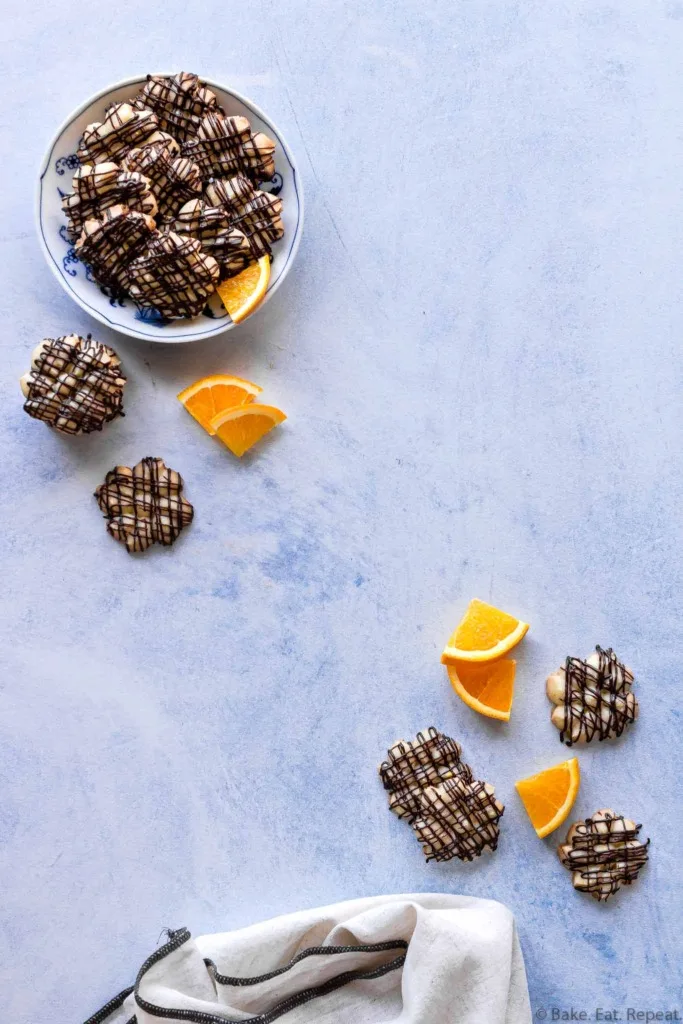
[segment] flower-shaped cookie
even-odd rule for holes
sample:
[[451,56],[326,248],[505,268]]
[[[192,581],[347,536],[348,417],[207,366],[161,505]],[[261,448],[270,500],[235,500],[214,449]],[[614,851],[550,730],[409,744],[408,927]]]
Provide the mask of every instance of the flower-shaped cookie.
[[487,849],[492,852],[496,850],[499,836],[499,821],[504,812],[504,805],[496,799],[494,789],[489,783],[479,780],[469,780],[460,777],[447,780],[437,786],[429,787],[422,792],[420,799],[421,808],[420,815],[413,821],[413,827],[422,846],[427,860],[447,861],[455,857],[469,862]]
[[176,233],[196,238],[205,252],[214,257],[220,266],[223,277],[230,277],[239,273],[255,261],[248,239],[242,231],[232,225],[230,216],[225,209],[208,205],[202,199],[192,199],[181,208],[172,226]]
[[114,104],[107,109],[104,121],[91,123],[85,128],[77,154],[81,164],[105,162],[109,160],[119,162],[132,149],[146,141],[160,127],[156,115],[150,110],[137,110],[126,102]]
[[149,181],[158,204],[159,221],[164,222],[176,216],[178,211],[186,202],[201,195],[202,179],[198,168],[189,158],[179,156],[170,145],[163,141],[153,145],[149,145],[131,150],[124,161],[126,168],[144,175]]
[[638,702],[631,690],[634,679],[632,672],[619,661],[611,648],[606,650],[596,646],[595,652],[584,661],[569,656],[564,666],[547,678],[546,687],[547,696],[556,706],[551,713],[551,721],[560,731],[560,739],[569,746],[576,742],[589,742],[596,736],[601,740],[619,736],[638,716]]
[[623,885],[631,885],[636,879],[640,870],[648,860],[649,839],[644,843],[639,840],[638,836],[642,826],[609,809],[598,810],[591,818],[576,822],[569,828],[565,843],[558,846],[558,855],[563,865],[572,872],[572,883],[576,889],[588,893],[599,901],[605,901]]
[[123,388],[127,380],[121,371],[120,359],[113,349],[92,339],[90,335],[85,338],[75,335],[68,335],[53,339],[44,339],[33,353],[31,370],[21,378],[21,387],[26,399],[24,409],[31,416],[64,433],[78,434],[101,430],[104,424],[123,414]]
[[412,822],[421,810],[420,797],[424,788],[437,785],[446,779],[458,776],[470,782],[473,778],[471,770],[461,759],[461,748],[455,740],[432,727],[419,733],[414,741],[399,740],[389,748],[387,760],[379,766],[379,772],[384,788],[389,792],[389,808],[400,817]]
[[228,179],[219,179],[209,182],[206,188],[206,200],[210,205],[224,209],[229,215],[233,226],[240,229],[247,237],[255,258],[271,253],[271,245],[284,236],[284,226],[281,218],[282,202],[279,197],[255,188],[249,180],[240,174]]
[[77,170],[73,177],[72,186],[74,191],[63,198],[62,207],[67,217],[67,231],[70,238],[76,242],[82,231],[86,220],[101,217],[106,209],[120,205],[154,218],[157,212],[157,202],[151,190],[149,180],[141,174],[125,170],[111,162],[92,165],[85,164]]
[[156,232],[144,252],[126,268],[130,294],[139,307],[155,309],[162,317],[170,319],[198,316],[205,308],[207,300],[214,291],[220,275],[218,264],[214,258],[203,251],[197,239],[178,235],[174,231],[163,234]]
[[274,160],[275,142],[263,133],[253,133],[248,119],[241,116],[228,117],[217,111],[211,111],[201,120],[196,137],[186,142],[182,152],[198,165],[203,177],[217,176],[228,177],[238,174],[244,175],[254,182],[261,182],[272,178],[275,168]]
[[107,208],[99,219],[87,220],[75,248],[80,259],[90,266],[96,280],[112,297],[117,298],[127,293],[129,286],[127,272],[130,262],[148,245],[155,231],[155,221],[145,214],[129,210],[125,205]]
[[176,139],[184,141],[196,135],[202,119],[209,111],[221,111],[214,93],[193,73],[181,72],[172,77],[148,75],[145,86],[132,102],[137,109],[148,109],[154,112],[162,129],[171,133]]
[[160,458],[146,457],[133,467],[118,466],[111,470],[95,493],[99,507],[108,520],[107,529],[111,536],[125,545],[129,553],[144,551],[155,542],[168,547],[176,540],[182,530],[193,521],[194,507],[182,496],[183,482],[178,472],[168,468]]

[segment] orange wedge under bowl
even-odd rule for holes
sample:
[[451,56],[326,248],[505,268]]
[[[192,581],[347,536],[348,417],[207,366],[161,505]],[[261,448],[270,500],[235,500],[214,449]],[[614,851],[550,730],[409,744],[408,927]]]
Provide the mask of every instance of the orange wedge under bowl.
[[543,839],[565,821],[575,801],[580,783],[580,771],[578,759],[573,758],[534,775],[516,782],[515,786],[538,836]]
[[524,636],[529,628],[528,624],[478,599],[474,599],[470,602],[464,617],[451,636],[442,654],[441,660],[445,664],[461,662],[489,662],[499,659],[514,647]]
[[211,426],[211,420],[223,411],[252,402],[262,392],[262,388],[254,383],[235,376],[224,374],[217,374],[200,379],[179,393],[177,397],[187,410],[209,434],[216,433]]
[[503,721],[509,721],[513,699],[516,661],[510,659],[501,659],[490,663],[477,663],[462,661],[446,664],[450,681],[456,693],[473,710],[487,717]]
[[267,433],[286,419],[286,415],[275,407],[253,403],[221,412],[211,422],[212,430],[236,456],[240,457]]

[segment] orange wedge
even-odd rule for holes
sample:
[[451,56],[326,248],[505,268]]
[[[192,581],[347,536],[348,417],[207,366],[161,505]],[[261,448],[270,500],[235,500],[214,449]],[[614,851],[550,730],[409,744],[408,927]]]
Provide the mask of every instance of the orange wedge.
[[271,265],[269,256],[265,255],[260,258],[257,263],[251,265],[237,275],[221,283],[216,289],[233,322],[237,323],[245,319],[256,307],[265,295],[270,278]]
[[495,662],[478,664],[464,661],[448,664],[447,669],[450,681],[456,693],[470,708],[487,717],[503,721],[509,721],[513,698],[516,661],[510,659],[501,659]]
[[478,662],[486,662],[493,661],[501,657],[514,647],[526,635],[529,625],[506,613],[475,598],[470,603],[464,617],[450,638],[442,654],[441,661],[445,664],[461,661]]
[[575,801],[580,783],[580,772],[579,763],[576,757],[515,783],[516,788],[539,838],[544,838],[565,821]]
[[262,391],[261,387],[249,381],[228,374],[217,374],[200,379],[180,392],[177,397],[187,410],[209,434],[216,433],[211,426],[211,420],[223,411],[252,402]]
[[253,403],[219,413],[211,422],[211,427],[224,444],[239,458],[268,432],[286,419],[286,414],[274,407]]

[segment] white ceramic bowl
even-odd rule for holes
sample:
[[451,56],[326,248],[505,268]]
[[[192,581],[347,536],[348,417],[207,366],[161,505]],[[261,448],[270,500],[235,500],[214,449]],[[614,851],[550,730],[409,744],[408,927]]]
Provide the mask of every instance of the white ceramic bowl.
[[[73,245],[66,237],[66,222],[61,206],[62,196],[71,190],[71,177],[78,164],[75,154],[84,129],[89,123],[103,119],[105,109],[112,103],[130,99],[140,90],[146,80],[145,76],[128,79],[109,87],[88,100],[63,123],[49,147],[42,166],[38,186],[36,216],[39,239],[49,265],[65,290],[84,310],[101,322],[129,336],[157,342],[188,342],[214,336],[237,326],[228,315],[217,296],[213,297],[204,314],[191,320],[161,321],[138,310],[128,297],[121,303],[110,300],[92,279],[87,269],[77,258]],[[272,181],[263,187],[282,195],[285,237],[274,245],[270,283],[262,305],[274,294],[291,268],[301,237],[304,215],[302,185],[293,156],[281,132],[265,114],[247,98],[210,80],[206,80],[229,115],[242,115],[248,118],[255,131],[263,131],[276,141],[275,159],[276,173]]]

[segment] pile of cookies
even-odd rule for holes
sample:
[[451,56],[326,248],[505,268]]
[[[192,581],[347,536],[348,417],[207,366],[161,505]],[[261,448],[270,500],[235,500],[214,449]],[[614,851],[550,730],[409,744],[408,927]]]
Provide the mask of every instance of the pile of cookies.
[[67,233],[80,259],[89,266],[96,282],[115,300],[129,295],[141,310],[152,310],[165,319],[191,318],[200,314],[221,280],[234,276],[272,251],[270,246],[284,236],[281,199],[257,187],[273,177],[275,142],[262,132],[254,132],[246,117],[226,115],[213,92],[194,74],[181,72],[173,77],[149,76],[140,94],[108,107],[103,121],[86,126],[77,154],[80,165],[73,177],[72,192],[64,197],[62,205],[67,218]]
[[472,768],[461,760],[461,748],[455,740],[431,727],[411,741],[399,740],[388,751],[388,759],[380,765],[379,772],[384,788],[389,792],[389,808],[411,824],[428,860],[446,861],[456,857],[469,862],[486,850],[495,851],[498,842],[500,817],[504,814],[504,806],[496,799],[493,787],[488,783],[474,779]]

